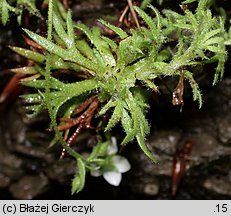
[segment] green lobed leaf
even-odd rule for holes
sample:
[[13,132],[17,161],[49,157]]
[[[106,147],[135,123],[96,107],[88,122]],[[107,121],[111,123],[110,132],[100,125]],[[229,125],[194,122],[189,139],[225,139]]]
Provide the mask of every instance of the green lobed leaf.
[[63,23],[61,19],[61,17],[57,16],[54,12],[53,14],[53,22],[54,28],[57,34],[60,38],[65,44],[67,48],[70,48],[69,43],[69,38],[64,28]]
[[36,0],[17,0],[17,6],[19,7],[20,5],[26,7],[28,11],[32,14],[37,16],[41,18],[41,15],[39,11],[36,7]]
[[111,116],[105,129],[105,131],[107,131],[114,127],[119,121],[120,123],[121,115],[122,117],[123,107],[123,102],[119,100],[117,100],[117,103],[113,112],[112,116]]
[[150,4],[147,6],[152,9],[151,10],[155,13],[157,20],[157,28],[160,32],[160,30],[162,26],[161,20],[161,16],[158,10]]
[[38,103],[42,103],[44,99],[44,95],[40,92],[39,93],[27,94],[19,96],[24,99],[25,102],[31,104],[29,103],[33,104]]
[[193,29],[191,25],[189,24],[181,23],[177,23],[173,25],[175,26],[173,27],[182,28],[180,29],[185,29],[193,31]]
[[76,52],[69,51],[60,47],[54,43],[41,36],[26,29],[24,29],[24,30],[30,38],[34,40],[37,43],[48,51],[60,57],[65,60],[76,63],[83,67],[89,69],[93,71],[99,71],[101,68],[86,58],[81,55],[80,53]]
[[204,45],[207,46],[214,44],[224,43],[224,38],[220,37],[213,37],[215,38],[211,38],[206,41]]
[[69,40],[69,48],[73,50],[74,51],[76,51],[75,40],[75,34],[73,24],[72,17],[70,9],[67,14],[67,32]]
[[123,30],[122,29],[111,24],[106,22],[107,21],[105,21],[101,19],[99,20],[97,20],[105,26],[114,31],[121,39],[126,39],[124,38],[128,37],[127,33]]
[[37,52],[22,48],[13,46],[9,46],[9,48],[20,55],[21,55],[36,62],[43,63],[45,62],[45,56],[42,54]]
[[107,141],[102,143],[100,141],[93,149],[90,155],[87,159],[88,163],[89,162],[99,157],[105,156],[105,155],[107,152],[108,147],[110,143],[111,142]]
[[142,135],[142,133],[141,135],[140,133],[136,135],[136,138],[139,145],[142,150],[146,155],[149,159],[155,163],[157,163],[157,161],[150,150],[148,148],[145,143],[144,138]]
[[50,103],[53,109],[53,114],[54,114],[56,118],[57,116],[58,111],[62,105],[73,98],[81,95],[84,93],[97,89],[98,85],[97,81],[93,79],[90,79],[86,80],[74,83],[70,83],[64,84],[64,86],[58,91],[54,91],[50,93],[50,99],[49,103]]
[[27,114],[28,119],[29,118],[33,118],[37,116],[39,115],[37,114],[39,114],[47,108],[45,104],[46,103],[42,103],[42,104],[27,106],[25,107],[26,109],[27,110],[31,112],[32,113]]
[[98,113],[98,116],[104,115],[109,109],[116,106],[117,102],[112,100],[109,100],[101,109]]
[[4,24],[5,26],[9,18],[9,10],[8,5],[6,1],[7,0],[2,0],[1,3],[0,7],[1,11],[1,17],[3,26]]
[[193,99],[194,101],[198,101],[199,105],[199,108],[203,107],[202,106],[202,96],[198,85],[193,77],[192,73],[186,70],[184,70],[184,74],[185,78],[189,80],[190,85],[193,91]]
[[115,42],[109,38],[108,37],[102,36],[101,38],[109,45],[112,50],[116,51],[117,47],[118,47],[116,43],[117,42]]
[[75,193],[77,193],[81,191],[84,187],[85,183],[86,170],[84,161],[80,158],[77,159],[78,175],[76,176],[75,177],[72,182],[72,187],[71,192],[72,190],[72,196]]
[[216,35],[220,33],[221,33],[221,29],[219,28],[217,29],[215,29],[210,31],[205,34],[204,39],[204,40],[208,41],[207,40]]
[[78,24],[80,25],[76,25],[76,29],[77,28],[86,34],[86,35],[90,40],[91,42],[96,48],[99,52],[101,56],[104,61],[105,67],[108,65],[113,66],[117,65],[116,64],[115,60],[111,51],[110,48],[106,42],[102,40],[99,34],[98,30],[94,29],[96,30],[90,31],[87,26],[83,24]]
[[133,129],[133,120],[129,114],[127,110],[123,109],[123,111],[122,120],[121,120],[123,128],[126,134],[126,135],[121,144],[122,145],[128,144],[127,143],[132,141],[135,137],[136,134],[134,130]]
[[139,7],[135,6],[134,7],[135,11],[139,14],[139,16],[143,19],[150,29],[152,33],[153,38],[158,41],[159,35],[160,32],[159,32],[157,27],[155,23],[151,17],[141,9]]
[[[33,87],[39,89],[45,89],[46,84],[46,80],[31,80],[29,81],[22,81],[22,84],[26,86]],[[64,89],[66,84],[63,83],[57,79],[53,77],[50,78],[52,82],[50,83],[49,88],[52,89],[62,91],[60,90]]]
[[36,74],[37,72],[37,71],[36,67],[32,66],[25,66],[27,67],[14,68],[9,70],[15,73],[30,74]]

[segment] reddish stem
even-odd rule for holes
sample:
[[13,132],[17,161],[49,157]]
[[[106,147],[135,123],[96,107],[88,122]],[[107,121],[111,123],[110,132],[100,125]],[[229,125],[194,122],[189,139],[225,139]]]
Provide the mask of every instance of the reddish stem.
[[8,99],[12,99],[19,94],[21,88],[19,87],[21,87],[20,80],[23,77],[25,77],[25,75],[20,73],[17,73],[13,75],[13,76],[7,84],[0,95],[0,103],[2,103],[6,101]]
[[[96,96],[92,96],[87,100],[82,103],[73,111],[73,115],[79,114],[82,112],[83,112],[81,115],[75,118],[60,118],[60,120],[67,123],[58,127],[59,130],[62,131],[69,129],[74,126],[78,126],[77,127],[74,133],[68,138],[67,139],[67,145],[69,146],[73,145],[73,144],[80,134],[84,129],[92,128],[91,125],[91,121],[97,108],[99,104],[99,101],[97,97]],[[64,149],[63,149],[61,154],[60,159],[62,159],[64,158],[66,154],[66,150]]]

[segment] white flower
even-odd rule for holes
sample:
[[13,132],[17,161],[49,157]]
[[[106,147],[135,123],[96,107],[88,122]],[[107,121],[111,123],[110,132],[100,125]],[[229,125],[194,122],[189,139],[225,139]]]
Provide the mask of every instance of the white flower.
[[118,150],[115,137],[112,137],[111,142],[112,140],[111,144],[108,148],[107,154],[109,155],[113,155],[111,159],[114,169],[112,170],[105,170],[107,171],[99,170],[101,169],[91,171],[91,175],[97,177],[103,175],[104,179],[110,184],[114,186],[118,186],[120,183],[122,179],[122,173],[124,173],[130,170],[131,167],[130,164],[126,158],[122,156],[118,155],[114,155],[112,154],[116,154]]
[[116,155],[112,157],[112,161],[115,163],[113,163],[116,168],[116,170],[114,171],[107,171],[103,172],[103,176],[106,181],[110,184],[116,186],[118,186],[120,184],[122,177],[122,173],[124,173],[130,170],[131,167],[130,164],[126,158],[119,155]]

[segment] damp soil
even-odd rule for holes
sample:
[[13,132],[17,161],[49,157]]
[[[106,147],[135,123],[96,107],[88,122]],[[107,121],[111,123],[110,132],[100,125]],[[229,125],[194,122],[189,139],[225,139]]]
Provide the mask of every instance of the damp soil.
[[[62,149],[59,145],[49,148],[48,147],[53,135],[47,131],[49,120],[47,113],[43,113],[34,119],[27,119],[23,101],[18,97],[13,97],[0,105],[0,199],[231,199],[231,77],[229,71],[231,61],[228,59],[224,79],[214,87],[211,87],[211,81],[205,77],[200,80],[204,103],[202,109],[198,109],[198,104],[192,102],[191,94],[186,91],[184,107],[172,107],[171,102],[171,94],[162,86],[161,94],[153,98],[148,116],[152,126],[150,135],[147,140],[148,145],[158,159],[158,164],[153,164],[141,151],[135,143],[128,144],[120,153],[127,157],[132,166],[131,170],[125,174],[119,187],[110,186],[102,177],[95,177],[87,176],[84,190],[78,194],[72,196],[70,184],[76,170],[75,161],[68,157],[59,161],[59,156]],[[21,36],[22,30],[16,23],[13,16],[13,20],[3,29],[1,25],[0,44],[0,90],[2,90],[12,75],[7,69],[25,64],[25,60],[12,52],[6,46],[11,45],[24,46]],[[124,1],[90,0],[86,1],[72,1],[71,5],[75,19],[93,25],[96,19],[110,15],[115,16],[126,5]],[[188,139],[192,144],[192,151],[189,156],[186,171],[180,182],[176,195],[172,197],[172,173],[173,159],[176,152]],[[91,146],[95,135],[89,131],[80,138],[77,144]],[[162,7],[175,8],[176,4],[166,0]],[[213,66],[204,68],[211,77],[213,73]],[[120,139],[121,128],[117,127],[113,132]],[[227,9],[231,8],[231,4],[226,1],[221,1]],[[33,30],[42,22],[34,19]],[[21,93],[29,90],[22,89]]]

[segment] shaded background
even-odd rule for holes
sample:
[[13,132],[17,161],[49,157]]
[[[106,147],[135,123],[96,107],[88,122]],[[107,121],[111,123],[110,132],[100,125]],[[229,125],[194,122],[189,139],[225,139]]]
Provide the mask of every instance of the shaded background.
[[[231,90],[230,59],[227,60],[224,79],[214,87],[211,87],[215,65],[194,69],[202,90],[204,103],[202,109],[198,110],[198,104],[192,102],[190,91],[186,83],[184,106],[181,113],[179,107],[172,107],[171,102],[171,95],[160,81],[160,87],[161,93],[158,98],[152,101],[148,116],[152,126],[150,135],[147,141],[148,145],[158,159],[159,164],[153,164],[141,151],[136,143],[129,144],[123,149],[121,154],[126,155],[133,168],[127,173],[123,174],[123,178],[120,187],[110,186],[102,177],[95,178],[87,175],[85,189],[78,194],[71,196],[70,184],[76,170],[76,163],[70,158],[59,161],[61,146],[47,148],[53,135],[46,131],[49,126],[49,119],[46,112],[34,119],[27,119],[25,110],[21,99],[12,95],[8,100],[0,105],[0,199],[231,199]],[[0,87],[1,91],[13,75],[7,69],[26,64],[26,60],[7,49],[9,45],[25,46],[21,36],[23,32],[16,22],[16,18],[12,17],[11,22],[5,27],[0,26]],[[72,1],[71,6],[75,20],[79,20],[92,26],[96,19],[109,15],[116,16],[126,5],[125,1],[89,0],[85,1]],[[182,147],[186,140],[190,140],[193,144],[187,171],[182,179],[175,197],[171,194],[172,180],[172,167],[173,159],[177,149]],[[78,145],[83,145],[87,148],[91,146],[94,141],[95,134],[90,131],[79,138]],[[29,28],[39,33],[45,32],[44,22],[33,17]],[[178,5],[179,1],[165,0],[163,5],[158,9],[167,8],[180,11]],[[231,1],[217,1],[218,6],[225,8],[227,15],[231,16]],[[173,89],[178,80],[165,79],[168,86]],[[113,132],[120,140],[121,129],[118,125]],[[22,93],[29,90],[21,88]]]

